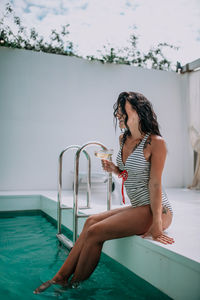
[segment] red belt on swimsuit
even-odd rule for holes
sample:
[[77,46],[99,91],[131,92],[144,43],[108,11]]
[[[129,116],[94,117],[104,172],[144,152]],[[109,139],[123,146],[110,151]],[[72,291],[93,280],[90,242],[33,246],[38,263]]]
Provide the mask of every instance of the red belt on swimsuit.
[[122,178],[122,187],[121,191],[122,195],[122,200],[125,205],[124,189],[124,182],[127,180],[128,176],[128,172],[125,170],[121,172],[118,176],[120,178]]

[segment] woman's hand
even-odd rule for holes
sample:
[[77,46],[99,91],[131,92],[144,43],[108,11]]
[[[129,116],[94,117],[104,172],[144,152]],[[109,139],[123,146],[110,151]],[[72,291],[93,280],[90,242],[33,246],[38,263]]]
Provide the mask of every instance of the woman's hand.
[[112,172],[116,174],[119,174],[119,170],[118,168],[114,163],[107,160],[101,160],[102,164],[102,168],[106,171],[108,172]]
[[164,234],[163,235],[162,224],[162,220],[158,220],[160,221],[154,221],[147,232],[143,235],[142,234],[142,238],[146,237],[147,236],[152,236],[153,240],[160,242],[164,244],[170,244],[174,243],[174,239]]

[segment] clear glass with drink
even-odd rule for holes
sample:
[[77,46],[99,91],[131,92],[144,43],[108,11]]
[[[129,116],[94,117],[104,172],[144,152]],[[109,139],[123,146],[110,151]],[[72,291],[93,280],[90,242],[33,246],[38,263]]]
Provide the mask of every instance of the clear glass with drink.
[[114,152],[113,149],[109,149],[105,150],[106,149],[100,149],[102,150],[98,150],[94,152],[94,155],[98,158],[102,160],[102,159],[105,160],[112,161],[112,156]]

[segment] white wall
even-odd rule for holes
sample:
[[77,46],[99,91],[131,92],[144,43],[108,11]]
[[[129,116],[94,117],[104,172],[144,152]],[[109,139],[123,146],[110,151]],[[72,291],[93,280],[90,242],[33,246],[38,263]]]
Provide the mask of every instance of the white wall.
[[[122,65],[104,64],[96,62],[90,62],[77,58],[19,50],[0,48],[0,139],[1,143],[0,150],[0,190],[57,189],[57,162],[59,153],[67,146],[73,144],[82,144],[91,140],[97,140],[112,148],[117,152],[119,131],[115,134],[113,123],[113,105],[121,91],[137,91],[142,93],[153,103],[161,127],[161,131],[167,142],[169,152],[163,178],[164,185],[168,187],[181,187],[190,183],[192,176],[192,157],[188,137],[186,120],[187,78],[173,72],[150,70]],[[69,171],[73,169],[73,155],[68,153],[65,160],[65,176],[68,189],[72,181]],[[100,162],[93,158],[93,169],[99,169]],[[94,148],[89,151],[93,153]],[[84,162],[81,167],[84,169]]]

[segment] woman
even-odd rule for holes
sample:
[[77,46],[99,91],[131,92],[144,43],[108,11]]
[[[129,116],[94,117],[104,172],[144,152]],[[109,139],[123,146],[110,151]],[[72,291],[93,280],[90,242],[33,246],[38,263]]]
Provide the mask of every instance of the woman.
[[135,235],[142,235],[142,237],[150,235],[155,240],[165,244],[171,244],[175,241],[162,232],[169,227],[172,221],[172,209],[166,195],[162,189],[161,179],[167,151],[164,139],[161,136],[158,126],[157,119],[151,104],[142,94],[131,92],[123,92],[119,96],[114,108],[114,115],[119,121],[120,128],[126,127],[125,131],[120,137],[120,150],[117,157],[117,166],[113,163],[106,160],[102,160],[103,169],[108,172],[112,172],[119,176],[126,176],[124,183],[126,188],[127,194],[131,202],[131,206],[127,206],[91,216],[86,221],[83,229],[80,235],[65,262],[55,276],[50,280],[44,283],[33,292],[40,293],[53,284],[67,285],[70,277],[73,274],[70,284],[86,280],[92,273],[96,267],[100,258],[103,243],[108,240]]

